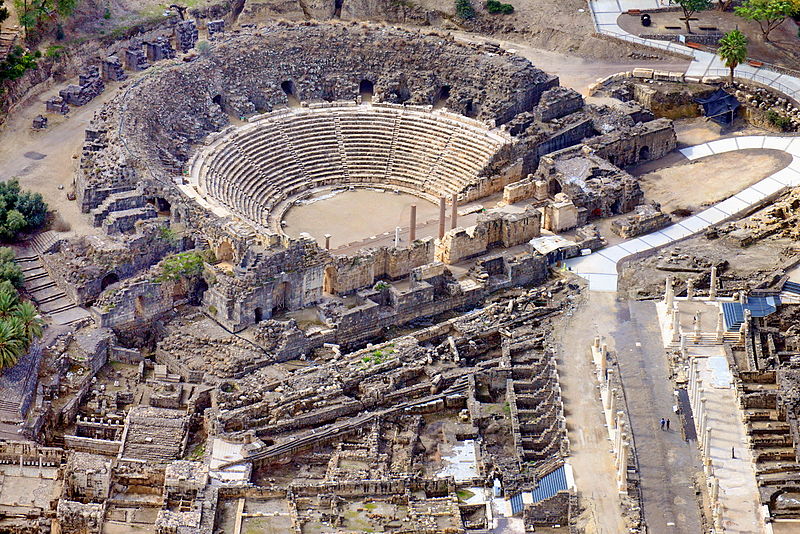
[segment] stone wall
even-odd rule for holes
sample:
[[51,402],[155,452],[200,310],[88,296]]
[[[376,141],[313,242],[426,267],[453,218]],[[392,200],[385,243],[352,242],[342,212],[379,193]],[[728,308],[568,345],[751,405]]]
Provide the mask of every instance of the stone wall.
[[586,143],[595,150],[598,155],[607,159],[613,164],[621,167],[625,167],[660,158],[675,149],[677,144],[677,139],[671,120],[663,118],[648,122],[637,124],[628,130],[619,131],[600,136]]
[[435,259],[447,264],[454,264],[464,259],[485,253],[491,248],[496,246],[511,247],[524,243],[540,235],[541,213],[537,210],[530,208],[521,213],[504,213],[496,212],[480,215],[476,225],[466,228],[458,228],[448,231],[437,245]]

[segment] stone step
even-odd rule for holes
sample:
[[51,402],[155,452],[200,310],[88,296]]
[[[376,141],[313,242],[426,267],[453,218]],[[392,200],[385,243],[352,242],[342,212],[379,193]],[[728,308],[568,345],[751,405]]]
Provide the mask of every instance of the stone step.
[[157,217],[157,213],[153,207],[149,205],[142,207],[111,212],[108,217],[103,221],[102,225],[105,231],[110,234],[123,233],[133,230],[136,222],[140,220],[152,219]]
[[146,203],[145,197],[136,189],[113,193],[104,199],[99,206],[91,210],[90,214],[92,219],[93,226],[100,227],[106,219],[112,212],[121,211],[143,207]]

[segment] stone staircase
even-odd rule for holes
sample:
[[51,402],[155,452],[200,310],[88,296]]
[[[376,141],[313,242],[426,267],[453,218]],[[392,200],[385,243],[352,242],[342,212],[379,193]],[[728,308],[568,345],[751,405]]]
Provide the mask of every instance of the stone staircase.
[[157,212],[153,206],[148,204],[141,207],[120,210],[111,212],[102,223],[103,229],[110,235],[120,233],[125,233],[133,230],[136,222],[140,220],[154,219],[158,216]]
[[138,191],[134,189],[110,194],[99,206],[91,210],[90,214],[93,226],[98,227],[102,226],[107,217],[113,212],[144,207],[146,202],[144,196]]
[[89,312],[76,304],[63,290],[59,288],[44,267],[39,255],[49,250],[59,240],[56,233],[49,231],[37,235],[25,243],[25,249],[19,253],[15,260],[22,270],[24,279],[22,285],[41,313],[48,316],[58,325],[65,325],[73,323],[89,316]]

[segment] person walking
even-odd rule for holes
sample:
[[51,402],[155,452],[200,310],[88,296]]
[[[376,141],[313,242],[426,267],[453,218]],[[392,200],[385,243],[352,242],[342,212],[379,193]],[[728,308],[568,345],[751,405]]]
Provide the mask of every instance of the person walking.
[[660,421],[660,427],[662,431],[664,430],[666,422],[664,418],[661,418]]
[[670,427],[670,420],[668,417],[666,420],[666,430],[669,431]]

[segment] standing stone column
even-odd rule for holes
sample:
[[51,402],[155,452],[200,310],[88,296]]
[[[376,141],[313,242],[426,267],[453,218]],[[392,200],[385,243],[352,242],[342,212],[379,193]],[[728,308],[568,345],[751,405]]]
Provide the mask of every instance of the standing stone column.
[[609,402],[608,400],[609,407],[611,426],[612,430],[616,425],[615,419],[616,411],[615,413],[616,403],[616,398],[617,387],[612,389],[608,390],[608,394]]
[[605,351],[600,351],[600,360],[599,364],[600,376],[601,384],[604,384],[607,374],[607,357]]
[[446,206],[446,199],[442,196],[439,200],[439,236],[438,234],[439,240],[443,238],[445,231]]
[[701,330],[702,312],[698,311],[695,315],[694,335],[694,339],[696,344],[700,342],[701,338]]
[[673,329],[672,336],[672,341],[677,343],[680,339],[681,334],[680,319],[680,312],[677,306],[673,314],[672,331]]
[[724,316],[722,310],[718,314],[716,329],[717,342],[722,344],[724,337]]
[[709,300],[716,301],[717,293],[717,270],[716,266],[712,266],[711,269],[710,285],[709,296]]
[[707,423],[707,398],[703,397],[700,400],[700,419],[699,431],[702,440],[703,433],[706,429]]
[[671,276],[667,276],[665,284],[665,302],[668,313],[671,310],[674,299],[674,294],[673,281]]
[[621,446],[618,457],[618,471],[617,475],[618,481],[618,487],[620,492],[627,492],[627,465],[629,444],[626,440]]
[[410,207],[410,228],[409,241],[411,245],[416,239],[416,215],[417,207],[414,203]]
[[687,282],[687,299],[688,301],[692,301],[694,297],[694,283],[693,279],[688,279]]
[[457,227],[458,209],[458,195],[454,193],[451,200],[451,229],[455,229]]
[[325,240],[325,248],[326,250],[330,250],[330,244],[331,234],[324,234]]

